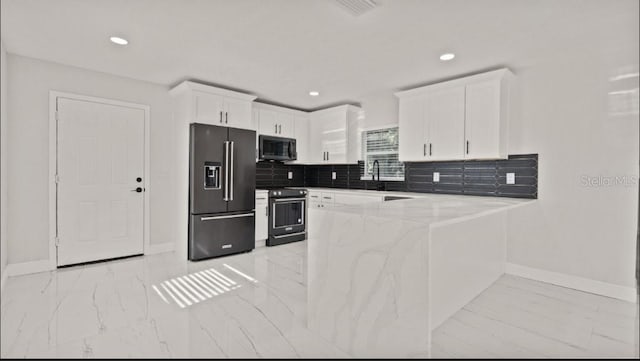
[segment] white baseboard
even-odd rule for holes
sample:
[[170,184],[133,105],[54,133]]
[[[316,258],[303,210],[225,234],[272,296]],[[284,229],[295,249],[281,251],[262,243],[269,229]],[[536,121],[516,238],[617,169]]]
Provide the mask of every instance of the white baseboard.
[[565,287],[582,291],[619,299],[635,303],[637,300],[637,293],[634,287],[627,287],[586,278],[529,267],[511,263],[507,263],[505,272],[509,274]]
[[258,240],[255,242],[255,246],[256,248],[261,247],[265,247],[266,245],[266,240]]
[[146,255],[156,254],[161,253],[170,252],[174,251],[175,244],[173,242],[170,242],[166,243],[150,245],[148,251],[145,252]]
[[5,271],[8,277],[37,273],[42,272],[49,271],[53,270],[50,260],[40,260],[36,261],[24,262],[20,263],[8,264]]

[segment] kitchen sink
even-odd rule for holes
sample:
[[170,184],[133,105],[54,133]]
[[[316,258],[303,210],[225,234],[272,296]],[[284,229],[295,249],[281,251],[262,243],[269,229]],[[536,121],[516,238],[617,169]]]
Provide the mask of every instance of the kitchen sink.
[[412,199],[412,197],[399,196],[391,195],[386,195],[385,197],[384,195],[383,201],[401,200],[406,199]]

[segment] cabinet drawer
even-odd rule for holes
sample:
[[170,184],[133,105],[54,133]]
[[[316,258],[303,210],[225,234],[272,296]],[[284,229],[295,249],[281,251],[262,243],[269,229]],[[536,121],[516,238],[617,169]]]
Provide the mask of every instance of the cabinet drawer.
[[326,203],[332,204],[334,201],[334,194],[332,193],[322,192],[321,195],[321,199],[322,203],[328,204]]
[[188,250],[190,260],[198,260],[252,250],[255,246],[255,216],[252,211],[251,213],[227,215],[228,214],[193,215],[190,217]]
[[333,201],[337,204],[343,204],[347,205],[354,204],[358,204],[371,203],[382,202],[382,197],[374,195],[362,195],[346,194],[336,193]]

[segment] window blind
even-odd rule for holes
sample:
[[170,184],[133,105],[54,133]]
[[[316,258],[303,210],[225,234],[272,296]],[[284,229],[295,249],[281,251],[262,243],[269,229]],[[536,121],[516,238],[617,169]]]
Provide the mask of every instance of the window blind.
[[370,180],[373,173],[373,164],[375,160],[378,160],[380,167],[380,176],[382,179],[395,180],[404,180],[404,164],[398,161],[398,127],[388,128],[365,131],[362,133],[363,155],[365,164],[363,177]]

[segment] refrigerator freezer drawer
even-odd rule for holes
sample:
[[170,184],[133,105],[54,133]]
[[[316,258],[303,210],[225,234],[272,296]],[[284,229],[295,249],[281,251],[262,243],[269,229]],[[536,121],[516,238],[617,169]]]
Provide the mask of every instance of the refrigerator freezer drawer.
[[191,215],[189,229],[189,260],[194,261],[236,253],[249,251],[255,248],[255,213],[252,211],[247,213],[227,214]]

